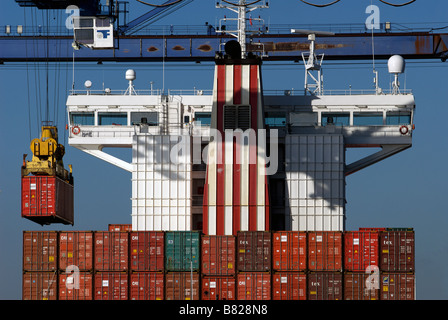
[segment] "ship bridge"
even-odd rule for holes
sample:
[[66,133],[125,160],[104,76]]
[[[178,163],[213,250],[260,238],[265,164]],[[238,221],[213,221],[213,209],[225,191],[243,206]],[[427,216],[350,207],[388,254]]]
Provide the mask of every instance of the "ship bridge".
[[[263,90],[264,122],[267,134],[267,151],[272,155],[277,153],[276,171],[268,177],[270,192],[271,229],[284,230],[345,230],[345,177],[355,172],[404,150],[412,146],[413,118],[415,107],[415,100],[411,91],[394,89],[390,93],[382,90],[364,91],[347,90],[341,91],[321,91],[316,94],[310,94],[305,91],[277,90]],[[210,141],[210,129],[213,100],[212,90],[171,90],[166,93],[156,90],[134,90],[132,82],[135,78],[135,72],[126,90],[91,90],[88,82],[85,90],[72,91],[67,100],[70,145],[132,173],[132,222],[134,230],[201,230],[203,197],[206,172],[203,151]],[[375,147],[372,154],[352,163],[346,163],[346,148]],[[102,150],[116,147],[132,149],[132,164]],[[183,150],[182,161],[174,163],[172,159],[172,149],[180,146]]]

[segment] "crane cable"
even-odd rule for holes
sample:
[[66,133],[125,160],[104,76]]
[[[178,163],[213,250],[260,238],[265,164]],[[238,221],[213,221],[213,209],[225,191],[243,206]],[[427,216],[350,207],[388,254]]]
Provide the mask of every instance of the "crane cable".
[[[326,7],[335,4],[341,0],[336,0],[330,3],[326,4],[314,4],[303,0],[299,0],[306,4],[317,7]],[[412,0],[405,3],[400,4],[396,4],[390,3],[384,0],[378,0],[381,2],[388,5],[396,7],[400,7],[408,5],[416,1],[417,0]],[[228,1],[222,0],[223,1],[227,2]]]
[[141,3],[149,6],[158,7],[164,7],[172,5],[180,2],[184,0],[177,0],[169,3],[161,4],[159,5],[150,3],[140,0],[135,0]]

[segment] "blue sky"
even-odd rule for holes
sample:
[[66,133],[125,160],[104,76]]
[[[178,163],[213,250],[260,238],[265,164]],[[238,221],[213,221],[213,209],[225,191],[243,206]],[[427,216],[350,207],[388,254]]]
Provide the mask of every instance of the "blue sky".
[[[356,230],[360,227],[413,227],[416,232],[416,271],[418,299],[448,299],[448,276],[444,269],[448,261],[448,220],[446,205],[447,194],[446,183],[448,176],[446,161],[448,154],[448,140],[446,130],[448,91],[446,79],[448,65],[438,60],[423,61],[407,61],[406,72],[401,79],[415,95],[417,108],[415,119],[416,128],[412,148],[346,178],[347,218],[347,230]],[[42,227],[20,217],[20,169],[23,153],[31,154],[29,147],[30,139],[38,136],[37,117],[38,104],[37,91],[45,76],[43,65],[38,69],[32,64],[14,63],[5,63],[0,70],[0,299],[21,299],[22,251],[22,230],[105,230],[110,223],[131,223],[131,177],[129,173],[68,146],[65,129],[65,97],[72,84],[72,64],[50,65],[50,97],[52,114],[57,114],[60,140],[66,147],[65,165],[72,164],[75,178],[75,227],[56,225]],[[407,7],[395,8],[382,4],[377,0],[346,0],[327,8],[310,7],[297,0],[270,0],[270,9],[256,12],[272,24],[285,24],[364,23],[368,16],[365,12],[367,6],[373,4],[379,6],[381,22],[389,21],[397,23],[438,23],[447,21],[448,3],[444,1],[419,0]],[[137,71],[136,88],[148,88],[151,80],[156,88],[189,89],[212,89],[213,69],[211,64],[165,64],[165,84],[161,64],[147,63],[105,63],[101,66],[91,63],[75,63],[75,88],[82,89],[85,80],[90,79],[98,90],[104,84],[113,89],[126,89],[125,71],[130,67]],[[351,64],[348,60],[342,64],[326,61],[324,65],[325,85],[326,89],[347,89],[351,84],[353,89],[372,89],[372,61]],[[231,16],[231,12],[214,8],[215,1],[196,0],[187,6],[159,21],[158,25],[203,25],[206,21],[213,24],[225,15]],[[263,71],[264,89],[289,89],[303,87],[303,68],[302,64],[274,66],[265,62]],[[0,26],[25,24],[24,10],[12,0],[3,1],[0,13]],[[376,61],[381,83],[387,89],[390,78],[385,61]],[[130,0],[130,20],[146,12],[148,8],[134,0]],[[115,152],[124,159],[131,161],[131,150],[126,149]],[[57,85],[54,81],[57,71],[60,77]],[[30,24],[28,8],[26,23]],[[357,156],[348,153],[349,160]],[[397,4],[405,0],[393,0]]]

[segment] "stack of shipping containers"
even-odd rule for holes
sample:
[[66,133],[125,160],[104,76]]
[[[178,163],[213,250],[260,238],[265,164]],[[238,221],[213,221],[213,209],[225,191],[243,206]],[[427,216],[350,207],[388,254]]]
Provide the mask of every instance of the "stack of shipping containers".
[[415,268],[414,233],[412,229],[361,228],[357,231],[271,231],[241,231],[231,236],[205,235],[195,231],[133,231],[125,226],[109,226],[109,231],[24,231],[23,236],[23,300],[30,300],[367,300],[415,300]]

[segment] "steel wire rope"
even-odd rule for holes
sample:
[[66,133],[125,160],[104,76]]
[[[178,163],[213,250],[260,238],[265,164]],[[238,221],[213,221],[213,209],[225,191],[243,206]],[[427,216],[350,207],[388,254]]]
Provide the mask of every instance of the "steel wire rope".
[[326,4],[317,4],[311,3],[303,0],[299,0],[308,5],[309,5],[321,8],[323,7],[327,7],[335,4],[341,0],[336,0],[330,3]]
[[[25,61],[26,68],[27,88],[27,92],[28,112],[28,125],[29,135],[29,139],[31,142],[32,132],[31,134],[32,129],[31,120],[31,111],[30,92],[29,73],[28,54],[28,43],[26,40],[25,45],[25,49],[26,63]],[[24,22],[25,26],[27,26],[26,17],[26,7],[24,7]]]
[[161,4],[159,5],[150,3],[140,0],[135,0],[141,3],[149,6],[158,7],[164,7],[172,5],[180,2],[184,0],[179,0],[173,1],[169,3]]
[[[34,72],[34,76],[35,84],[37,84],[37,87],[35,87],[36,93],[35,92],[36,106],[36,119],[37,131],[39,131],[40,124],[42,120],[42,103],[40,85],[40,63],[36,61],[34,63],[35,68]],[[37,35],[33,34],[33,39],[34,57],[37,57],[38,49],[38,43],[36,40],[36,36]],[[31,10],[31,17],[33,27],[34,25],[34,21],[36,21],[36,26],[37,24],[37,12],[36,14],[37,9],[33,8]]]

